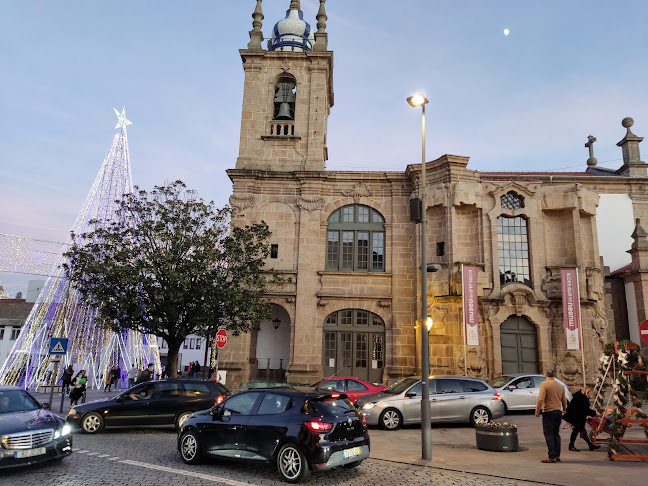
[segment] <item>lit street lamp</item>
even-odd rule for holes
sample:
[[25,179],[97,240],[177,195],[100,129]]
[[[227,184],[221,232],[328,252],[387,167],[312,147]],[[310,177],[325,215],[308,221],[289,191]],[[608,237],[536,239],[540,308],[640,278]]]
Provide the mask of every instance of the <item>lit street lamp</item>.
[[421,304],[420,323],[426,322],[430,327],[420,325],[421,347],[421,381],[422,385],[421,420],[422,460],[431,460],[431,422],[429,392],[429,330],[433,321],[427,317],[427,268],[426,245],[427,223],[427,193],[425,147],[425,105],[429,102],[427,98],[421,94],[415,94],[406,100],[413,107],[422,107],[422,165],[421,178],[419,186],[422,210],[421,220],[420,243],[421,265],[420,269],[421,275]]

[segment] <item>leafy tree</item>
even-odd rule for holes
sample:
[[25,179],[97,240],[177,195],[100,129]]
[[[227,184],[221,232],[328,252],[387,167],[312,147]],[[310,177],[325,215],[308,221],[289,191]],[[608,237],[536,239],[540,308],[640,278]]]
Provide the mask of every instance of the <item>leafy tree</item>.
[[123,196],[114,215],[107,215],[105,220],[92,220],[92,230],[80,235],[72,235],[74,243],[66,254],[68,261],[64,266],[66,275],[92,306],[98,307],[102,325],[116,331],[131,329],[162,337],[168,344],[168,368],[170,376],[176,376],[178,352],[187,335],[213,336],[221,326],[236,335],[251,329],[270,314],[271,306],[261,298],[269,286],[280,284],[285,281],[277,272],[264,270],[264,260],[268,257],[270,231],[264,222],[244,227],[230,226],[231,208],[216,209],[213,202],[206,203],[179,181],[162,186],[157,186],[149,193],[136,187],[135,193]]

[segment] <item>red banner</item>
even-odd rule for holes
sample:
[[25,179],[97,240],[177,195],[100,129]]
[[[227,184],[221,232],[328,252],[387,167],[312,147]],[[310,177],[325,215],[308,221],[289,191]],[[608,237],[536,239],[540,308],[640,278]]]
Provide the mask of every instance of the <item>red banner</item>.
[[561,271],[561,281],[563,308],[563,314],[566,342],[566,348],[570,350],[580,350],[581,346],[579,330],[580,328],[580,306],[577,269],[573,268],[563,268]]
[[479,316],[477,290],[478,270],[476,266],[470,265],[462,265],[463,309],[464,327],[465,341],[467,345],[479,345]]

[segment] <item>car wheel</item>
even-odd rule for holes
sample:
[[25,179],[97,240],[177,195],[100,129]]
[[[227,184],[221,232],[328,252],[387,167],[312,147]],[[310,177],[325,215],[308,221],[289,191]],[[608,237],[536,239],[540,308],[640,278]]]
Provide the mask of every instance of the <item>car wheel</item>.
[[487,408],[482,406],[478,406],[471,411],[470,418],[470,422],[473,426],[477,424],[483,424],[489,422],[492,416],[491,412]]
[[183,434],[180,439],[180,451],[183,461],[188,464],[196,464],[200,462],[201,456],[201,451],[198,439],[194,431],[188,431]]
[[381,413],[379,417],[379,423],[382,428],[386,430],[396,430],[400,428],[402,424],[402,417],[401,413],[397,410],[393,408],[388,408]]
[[188,417],[192,415],[193,412],[189,411],[185,412],[183,412],[179,414],[176,420],[175,427],[176,425],[176,430],[179,430],[182,426],[184,422]]
[[82,431],[88,434],[93,434],[98,432],[102,430],[104,425],[103,419],[100,414],[95,412],[91,412],[82,417],[81,424]]
[[310,470],[304,455],[301,451],[295,444],[290,443],[284,445],[280,450],[277,456],[277,468],[280,474],[285,481],[291,483],[297,483],[308,478],[310,474]]
[[363,463],[364,459],[361,459],[361,460],[350,463],[344,464],[343,467],[344,468],[350,469],[355,468],[359,466]]
[[508,414],[509,410],[507,406],[506,402],[502,401],[502,402],[504,409],[504,413],[505,415]]

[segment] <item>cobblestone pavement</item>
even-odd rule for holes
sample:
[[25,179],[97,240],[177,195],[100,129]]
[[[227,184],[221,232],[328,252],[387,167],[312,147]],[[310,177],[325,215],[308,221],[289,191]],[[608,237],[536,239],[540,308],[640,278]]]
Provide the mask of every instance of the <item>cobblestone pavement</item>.
[[[193,467],[182,462],[176,449],[176,433],[169,429],[114,429],[92,436],[74,433],[74,453],[61,461],[7,471],[0,472],[0,485],[17,486],[37,485],[42,486],[147,485],[188,485],[192,486],[215,485],[240,486],[248,484],[267,485],[282,484],[276,471],[272,467],[232,461],[207,460],[204,464]],[[449,471],[441,469],[370,458],[359,467],[351,470],[338,469],[313,474],[306,485],[381,485],[389,483],[415,485],[506,485],[543,484],[536,482],[524,482],[489,476]]]

